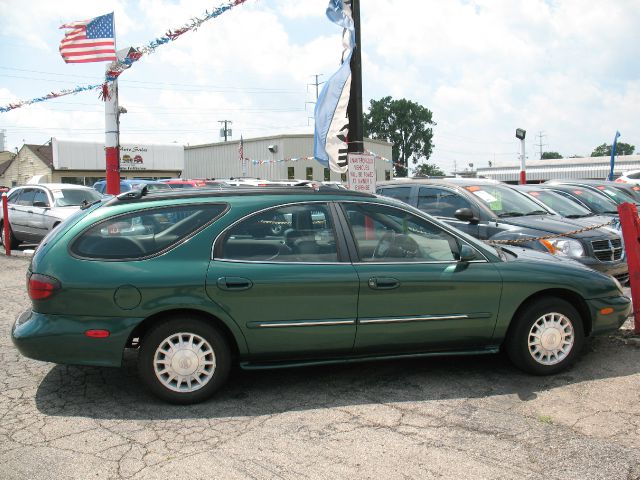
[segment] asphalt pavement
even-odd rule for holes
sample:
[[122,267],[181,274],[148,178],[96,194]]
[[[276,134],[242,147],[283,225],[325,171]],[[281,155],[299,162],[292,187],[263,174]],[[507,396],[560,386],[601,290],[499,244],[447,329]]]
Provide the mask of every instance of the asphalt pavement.
[[227,386],[207,403],[184,407],[162,404],[143,389],[135,369],[136,352],[126,354],[124,368],[116,369],[56,365],[22,358],[10,342],[10,328],[16,316],[30,305],[25,290],[25,275],[29,258],[0,256],[0,360],[0,478],[5,479],[342,479],[497,479],[640,479],[640,344],[627,323],[617,334],[588,341],[584,354],[570,371],[551,377],[532,377],[515,370],[502,355],[377,362],[355,365],[256,372],[234,372]]

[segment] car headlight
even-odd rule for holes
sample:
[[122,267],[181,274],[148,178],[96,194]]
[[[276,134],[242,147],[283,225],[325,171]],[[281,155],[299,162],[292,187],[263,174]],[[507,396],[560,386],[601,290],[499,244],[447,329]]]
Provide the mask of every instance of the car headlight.
[[584,249],[582,245],[579,241],[565,238],[550,238],[552,239],[540,240],[541,243],[550,253],[571,258],[579,258],[584,256]]

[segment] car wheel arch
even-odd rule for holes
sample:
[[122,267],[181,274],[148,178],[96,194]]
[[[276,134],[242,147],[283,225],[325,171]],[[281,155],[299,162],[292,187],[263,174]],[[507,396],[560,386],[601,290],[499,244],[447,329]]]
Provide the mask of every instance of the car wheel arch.
[[571,304],[577,311],[582,321],[584,336],[587,337],[591,334],[592,328],[592,320],[589,308],[584,298],[573,290],[556,288],[538,291],[523,300],[513,314],[504,338],[508,338],[509,334],[515,323],[513,319],[517,317],[522,311],[530,305],[543,299],[556,298],[563,300]]
[[196,309],[174,309],[156,313],[146,318],[139,324],[134,329],[130,335],[126,344],[127,347],[134,346],[133,341],[137,337],[138,341],[136,346],[140,346],[144,341],[145,336],[151,329],[155,325],[166,320],[183,316],[191,318],[198,318],[217,327],[224,336],[231,350],[233,360],[237,359],[247,351],[246,347],[246,343],[244,338],[238,339],[236,334],[232,330],[223,320],[208,312]]

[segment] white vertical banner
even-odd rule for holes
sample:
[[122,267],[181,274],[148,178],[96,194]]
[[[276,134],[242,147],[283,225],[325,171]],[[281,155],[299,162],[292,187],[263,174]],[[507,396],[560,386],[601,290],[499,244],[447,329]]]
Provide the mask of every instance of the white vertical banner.
[[348,171],[348,188],[355,191],[372,193],[376,193],[376,177],[375,158],[373,155],[365,154],[354,154],[350,153],[348,156],[348,162],[349,166]]

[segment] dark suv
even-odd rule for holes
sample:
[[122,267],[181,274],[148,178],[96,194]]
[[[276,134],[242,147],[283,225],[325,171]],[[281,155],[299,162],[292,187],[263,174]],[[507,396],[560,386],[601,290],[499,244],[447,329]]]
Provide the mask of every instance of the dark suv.
[[[571,258],[599,271],[613,276],[623,283],[628,282],[628,272],[621,237],[612,231],[601,228],[580,233],[566,234],[580,228],[573,223],[569,223],[508,185],[491,180],[451,178],[439,180],[414,179],[379,183],[377,193],[396,198],[422,210],[479,239],[513,241],[514,244]],[[559,236],[528,241],[552,235]]]

